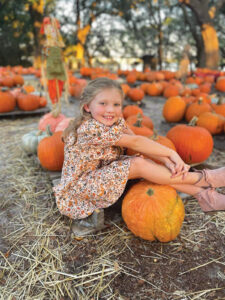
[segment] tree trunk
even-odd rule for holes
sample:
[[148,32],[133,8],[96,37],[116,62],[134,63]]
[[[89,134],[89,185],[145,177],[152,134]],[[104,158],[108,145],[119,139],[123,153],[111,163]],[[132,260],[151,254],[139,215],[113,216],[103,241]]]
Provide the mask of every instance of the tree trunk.
[[208,24],[203,24],[201,30],[201,32],[204,44],[205,60],[205,67],[211,69],[217,69],[219,65],[219,44],[217,35],[216,31],[212,25]]
[[[212,21],[215,17],[216,13],[224,4],[225,0],[218,0],[214,6],[209,7],[209,1],[203,0],[205,1],[191,0],[178,0],[184,5],[190,8],[195,16],[198,24],[201,29],[201,35],[202,43],[203,47],[198,48],[198,67],[204,67],[212,69],[217,69],[219,65],[219,44],[217,34],[215,29],[213,26]],[[200,43],[197,43],[197,47],[200,46]],[[193,29],[192,32],[193,34]]]

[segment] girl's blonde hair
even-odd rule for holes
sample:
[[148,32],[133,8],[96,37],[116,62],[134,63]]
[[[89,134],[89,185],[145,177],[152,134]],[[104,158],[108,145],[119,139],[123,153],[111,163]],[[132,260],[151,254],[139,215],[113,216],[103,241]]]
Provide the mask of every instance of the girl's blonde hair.
[[77,135],[77,130],[81,123],[93,117],[91,115],[90,113],[85,111],[84,107],[85,105],[89,105],[98,93],[105,89],[117,89],[121,95],[122,99],[124,98],[124,94],[122,89],[119,83],[114,80],[105,77],[101,77],[94,80],[90,81],[84,89],[80,97],[80,112],[79,116],[74,119],[64,131],[62,137],[63,141],[71,132],[73,132],[75,137],[75,141],[76,143]]

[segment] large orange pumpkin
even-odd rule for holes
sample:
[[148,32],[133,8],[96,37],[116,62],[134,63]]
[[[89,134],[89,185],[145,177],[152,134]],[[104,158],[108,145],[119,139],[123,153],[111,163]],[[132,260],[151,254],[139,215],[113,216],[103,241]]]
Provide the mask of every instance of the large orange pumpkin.
[[178,153],[185,162],[185,163],[190,164],[199,163],[205,161],[209,157],[212,152],[213,148],[213,140],[212,136],[206,128],[200,127],[191,126],[191,125],[180,124],[175,126],[168,131],[167,136],[174,144]]
[[61,137],[62,135],[62,131],[58,131],[51,136],[43,138],[38,145],[38,147],[37,152],[39,160],[42,166],[48,170],[53,171],[59,171],[62,169],[64,158],[64,144]]
[[185,212],[183,203],[181,199],[177,194],[175,189],[166,185],[158,185],[143,180],[132,186],[125,196],[122,203],[122,217],[128,228],[133,234],[143,239],[152,241],[157,240],[161,242],[168,242],[173,240],[179,235],[184,218]]
[[13,111],[16,105],[16,101],[15,98],[10,92],[6,91],[1,91],[0,89],[0,113],[8,112]]

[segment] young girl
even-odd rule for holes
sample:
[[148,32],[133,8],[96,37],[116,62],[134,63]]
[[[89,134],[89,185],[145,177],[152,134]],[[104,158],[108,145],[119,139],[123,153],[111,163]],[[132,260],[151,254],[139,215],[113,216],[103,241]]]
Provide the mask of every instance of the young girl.
[[[184,163],[176,152],[145,137],[136,135],[128,128],[122,116],[123,93],[119,84],[115,81],[105,78],[99,78],[90,82],[84,90],[80,100],[80,116],[64,131],[63,136],[65,144],[65,155],[61,181],[54,189],[57,205],[61,213],[73,219],[84,219],[93,214],[96,209],[105,208],[115,203],[122,194],[129,179],[143,178],[154,183],[170,185],[180,191],[194,196],[198,201],[203,211],[225,210],[225,195],[216,192],[214,188],[225,186],[225,167],[214,170],[208,170],[189,172],[190,166]],[[122,153],[123,147],[132,149],[149,157],[149,159],[139,156],[127,156]],[[160,165],[152,161],[151,158],[156,158],[165,164]]]

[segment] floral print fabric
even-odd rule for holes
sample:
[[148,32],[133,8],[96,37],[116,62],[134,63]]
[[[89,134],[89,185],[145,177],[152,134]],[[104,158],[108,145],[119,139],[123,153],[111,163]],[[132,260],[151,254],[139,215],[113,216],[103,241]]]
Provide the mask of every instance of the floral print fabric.
[[128,179],[131,157],[126,156],[121,154],[121,149],[113,145],[120,139],[123,132],[127,127],[123,118],[120,118],[115,124],[109,127],[93,119],[89,119],[81,124],[77,131],[77,140],[74,144],[75,138],[72,132],[65,141],[65,154],[61,180],[60,184],[53,188],[55,193],[57,206],[62,214],[74,219],[80,219],[89,216],[95,209],[108,207],[115,203],[123,192]]

